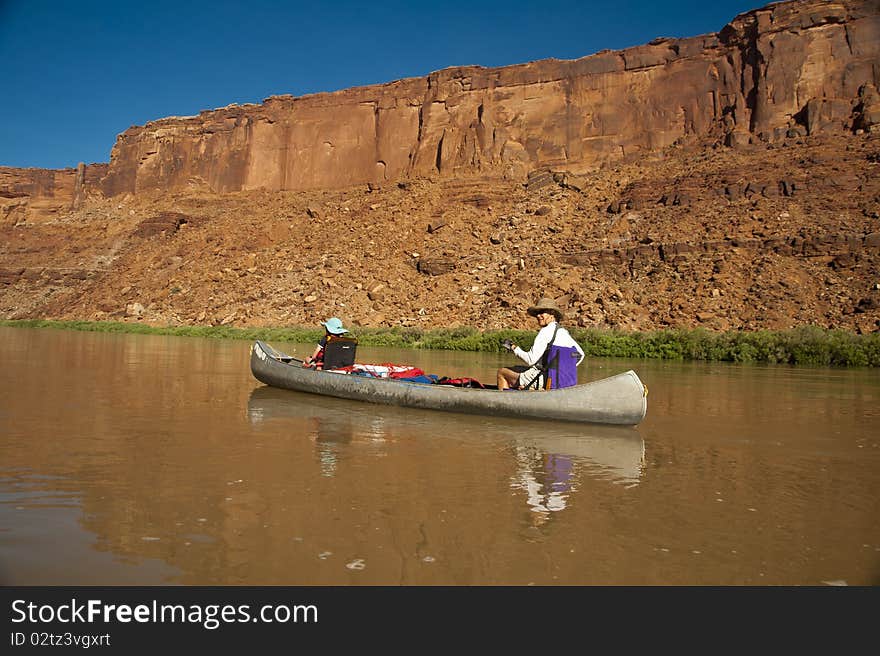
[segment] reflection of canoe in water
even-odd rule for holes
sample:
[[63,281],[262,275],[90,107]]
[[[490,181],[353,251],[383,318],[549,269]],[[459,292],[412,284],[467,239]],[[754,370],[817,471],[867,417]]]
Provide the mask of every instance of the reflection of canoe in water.
[[525,450],[568,457],[588,467],[600,477],[627,484],[637,483],[643,472],[645,445],[636,428],[589,424],[575,425],[558,422],[545,422],[537,425],[503,417],[471,417],[463,414],[420,412],[391,407],[380,410],[368,404],[352,404],[345,400],[300,393],[269,387],[258,387],[251,391],[247,409],[252,425],[301,425],[304,420],[317,421],[316,434],[319,438],[335,442],[416,435],[430,435],[432,439],[447,439],[459,441],[494,441],[515,446],[518,451]]
[[536,449],[542,452],[571,457],[595,467],[603,475],[617,482],[628,484],[637,484],[643,471],[645,449],[643,440],[636,430],[597,426],[580,435],[550,435],[518,439],[517,443],[522,446]]
[[647,391],[635,372],[629,371],[604,379],[563,389],[537,392],[503,391],[414,382],[341,373],[316,371],[290,363],[290,358],[260,340],[252,346],[250,364],[254,377],[270,386],[328,396],[391,405],[464,413],[523,418],[538,418],[601,424],[637,425],[645,416]]

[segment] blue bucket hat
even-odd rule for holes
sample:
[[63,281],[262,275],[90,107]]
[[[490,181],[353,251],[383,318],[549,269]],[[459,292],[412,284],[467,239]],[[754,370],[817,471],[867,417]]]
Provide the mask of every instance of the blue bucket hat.
[[349,332],[348,330],[344,328],[342,322],[339,318],[334,317],[321,324],[325,327],[327,331],[333,334],[341,334]]

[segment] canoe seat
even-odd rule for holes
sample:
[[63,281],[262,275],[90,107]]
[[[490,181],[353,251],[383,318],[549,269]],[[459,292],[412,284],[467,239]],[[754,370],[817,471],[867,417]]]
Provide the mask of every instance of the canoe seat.
[[351,366],[355,363],[357,344],[357,339],[352,337],[329,335],[324,348],[323,361],[323,369],[326,370],[338,369]]

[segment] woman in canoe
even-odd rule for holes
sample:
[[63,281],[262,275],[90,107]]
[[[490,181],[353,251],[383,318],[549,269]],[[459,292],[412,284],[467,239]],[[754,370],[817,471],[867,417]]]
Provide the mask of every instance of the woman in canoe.
[[500,368],[497,372],[497,384],[499,390],[512,389],[556,389],[577,385],[577,367],[583,361],[585,354],[566,329],[559,324],[564,316],[554,299],[542,298],[533,306],[528,308],[527,313],[538,320],[540,329],[529,351],[525,351],[507,339],[503,345],[518,357],[525,362],[527,366],[516,366],[512,368]]
[[333,317],[322,323],[325,328],[325,334],[320,340],[311,356],[307,356],[303,362],[303,367],[312,367],[318,369],[323,369],[325,350],[328,340],[341,336],[349,332],[343,325],[342,321],[338,317]]

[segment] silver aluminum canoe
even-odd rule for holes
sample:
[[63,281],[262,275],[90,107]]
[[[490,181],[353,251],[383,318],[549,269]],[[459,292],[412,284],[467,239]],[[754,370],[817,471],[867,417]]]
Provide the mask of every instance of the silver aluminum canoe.
[[321,371],[301,367],[299,363],[289,363],[290,357],[259,340],[252,345],[250,363],[252,373],[256,379],[270,386],[334,397],[390,405],[455,412],[525,418],[549,419],[575,422],[635,426],[644,419],[647,409],[647,389],[633,370],[599,380],[559,390],[543,391],[504,391],[458,387]]

